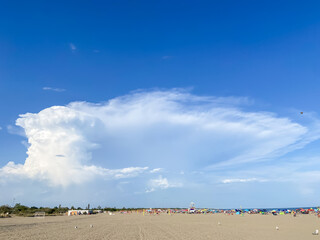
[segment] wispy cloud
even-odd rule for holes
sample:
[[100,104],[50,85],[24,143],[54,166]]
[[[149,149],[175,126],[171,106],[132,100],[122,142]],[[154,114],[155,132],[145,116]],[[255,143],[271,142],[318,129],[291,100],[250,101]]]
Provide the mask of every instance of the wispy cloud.
[[72,43],[70,43],[69,46],[72,52],[75,52],[77,49],[77,47]]
[[115,179],[130,178],[135,177],[147,171],[148,169],[148,167],[129,167],[121,169],[113,169],[113,170],[95,166],[86,166],[84,170],[89,171],[97,175],[98,175],[115,178]]
[[60,88],[46,87],[41,88],[46,91],[62,92],[66,91],[66,89]]
[[21,136],[24,137],[26,137],[24,129],[22,129],[22,128],[18,126],[8,125],[7,128],[8,133]]
[[159,172],[163,170],[162,168],[156,168],[151,170],[150,169],[150,173],[155,173]]
[[267,180],[265,180],[254,178],[248,178],[246,179],[225,179],[220,182],[227,184],[228,183],[240,183],[255,182],[263,182]]
[[27,150],[30,146],[30,145],[27,141],[23,140],[22,139],[21,144],[27,148]]
[[162,56],[162,60],[167,60],[173,58],[173,56],[167,55],[166,56]]

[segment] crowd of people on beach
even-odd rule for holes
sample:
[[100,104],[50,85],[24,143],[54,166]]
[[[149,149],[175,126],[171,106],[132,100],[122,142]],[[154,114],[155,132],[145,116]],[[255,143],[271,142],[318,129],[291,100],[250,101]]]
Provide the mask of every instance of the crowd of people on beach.
[[299,214],[310,214],[315,215],[320,218],[320,207],[316,208],[308,208],[286,209],[193,209],[191,210],[187,208],[186,209],[174,208],[176,209],[156,208],[142,209],[127,211],[129,210],[121,211],[120,210],[120,214],[124,214],[139,213],[145,215],[149,215],[170,214],[168,215],[175,214],[215,214],[220,213],[227,215],[239,215],[243,216],[246,214],[250,214],[272,215],[274,216],[291,214],[294,218]]

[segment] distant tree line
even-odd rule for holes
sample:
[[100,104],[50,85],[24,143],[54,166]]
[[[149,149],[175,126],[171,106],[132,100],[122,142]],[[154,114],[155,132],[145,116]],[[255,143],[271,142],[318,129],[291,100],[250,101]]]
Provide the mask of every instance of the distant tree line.
[[35,212],[45,212],[46,215],[50,215],[54,216],[59,215],[63,215],[68,211],[68,207],[60,207],[62,206],[52,208],[48,207],[39,207],[39,208],[34,206],[30,207],[22,205],[20,203],[16,203],[14,207],[11,207],[7,205],[4,205],[0,206],[0,216],[4,216],[9,214],[13,214],[19,216],[34,216]]
[[[84,208],[71,206],[70,208],[66,207],[63,207],[60,205],[52,208],[48,207],[34,207],[36,206],[29,207],[18,203],[13,207],[12,207],[8,205],[4,205],[0,206],[0,217],[7,217],[11,215],[30,217],[33,217],[36,212],[45,212],[46,217],[47,216],[52,216],[65,215],[66,211],[74,209],[75,210],[84,210],[82,209]],[[101,208],[103,207],[99,206],[95,208],[92,208],[92,210],[98,210],[114,212],[117,211],[134,211],[144,209],[142,208],[128,208],[122,207],[124,208],[109,207]]]

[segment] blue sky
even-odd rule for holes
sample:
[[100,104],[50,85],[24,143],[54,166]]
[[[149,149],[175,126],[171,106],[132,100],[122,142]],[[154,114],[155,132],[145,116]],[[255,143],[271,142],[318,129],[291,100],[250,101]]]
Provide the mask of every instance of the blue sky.
[[186,207],[192,201],[201,206],[225,208],[243,207],[274,207],[318,205],[320,195],[315,186],[320,184],[319,119],[319,82],[320,30],[319,2],[315,1],[179,1],[54,1],[50,3],[41,1],[1,1],[0,9],[0,187],[5,194],[0,196],[0,204],[10,204],[14,201],[30,205],[93,205],[125,207]]

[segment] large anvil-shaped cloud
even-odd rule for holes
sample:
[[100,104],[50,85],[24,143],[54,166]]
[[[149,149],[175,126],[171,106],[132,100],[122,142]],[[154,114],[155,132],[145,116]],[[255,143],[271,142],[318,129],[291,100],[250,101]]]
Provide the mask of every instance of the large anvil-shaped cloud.
[[35,114],[29,113],[21,115],[16,124],[24,129],[27,138],[30,145],[27,152],[28,156],[24,164],[15,164],[11,162],[1,169],[2,176],[17,175],[48,181],[52,185],[67,185],[73,183],[80,183],[99,176],[106,178],[119,178],[136,176],[146,171],[148,167],[181,170],[186,170],[218,167],[263,160],[301,147],[314,139],[307,128],[286,118],[280,118],[271,113],[263,112],[245,112],[238,107],[247,99],[235,98],[221,98],[198,96],[179,90],[165,91],[137,92],[113,99],[105,103],[95,104],[84,102],[73,102],[66,106],[53,106]]

